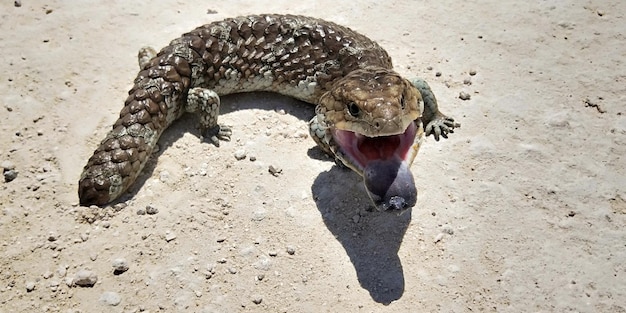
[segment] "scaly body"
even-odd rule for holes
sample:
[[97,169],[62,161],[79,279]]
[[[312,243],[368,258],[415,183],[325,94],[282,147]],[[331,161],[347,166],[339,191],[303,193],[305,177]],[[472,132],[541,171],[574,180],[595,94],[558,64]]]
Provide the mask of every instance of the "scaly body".
[[390,57],[378,44],[346,27],[314,18],[288,15],[257,15],[228,19],[202,26],[174,40],[154,57],[146,49],[140,55],[140,71],[116,123],[89,160],[79,182],[80,203],[103,205],[116,199],[135,181],[164,130],[185,112],[199,112],[202,134],[217,145],[220,139],[228,140],[231,130],[218,125],[219,95],[253,91],[271,91],[287,95],[317,105],[316,114],[310,124],[311,135],[324,151],[332,155],[364,177],[368,193],[378,208],[402,210],[415,205],[416,191],[409,169],[424,133],[444,137],[459,125],[439,112],[436,101],[427,84],[421,80],[408,81],[393,71]]

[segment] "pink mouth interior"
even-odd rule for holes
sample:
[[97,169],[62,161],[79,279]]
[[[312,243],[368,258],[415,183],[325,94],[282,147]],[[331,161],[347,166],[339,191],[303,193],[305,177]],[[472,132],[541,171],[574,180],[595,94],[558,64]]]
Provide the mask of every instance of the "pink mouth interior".
[[387,160],[397,158],[404,161],[408,155],[415,138],[417,128],[413,122],[407,128],[404,133],[396,135],[373,137],[369,137],[349,131],[339,130],[334,130],[334,138],[336,142],[341,148],[344,153],[357,165],[362,169],[366,167],[369,162],[376,160]]

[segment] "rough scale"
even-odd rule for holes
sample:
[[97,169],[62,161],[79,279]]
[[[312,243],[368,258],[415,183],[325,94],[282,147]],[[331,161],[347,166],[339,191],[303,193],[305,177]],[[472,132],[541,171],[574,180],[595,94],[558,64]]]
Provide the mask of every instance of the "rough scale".
[[124,193],[136,179],[146,163],[163,131],[185,112],[199,112],[203,136],[215,144],[230,138],[231,130],[217,123],[220,95],[253,91],[271,91],[290,96],[316,105],[316,115],[310,122],[310,134],[322,149],[364,177],[365,186],[376,207],[382,210],[403,210],[415,205],[417,192],[409,169],[424,135],[433,134],[438,141],[460,125],[439,112],[435,98],[427,84],[421,79],[407,80],[393,71],[390,57],[377,43],[346,27],[311,17],[284,15],[255,15],[228,19],[202,26],[174,40],[154,57],[152,49],[143,49],[139,54],[140,70],[118,119],[86,165],[79,181],[79,198],[82,205],[103,205],[114,200]]

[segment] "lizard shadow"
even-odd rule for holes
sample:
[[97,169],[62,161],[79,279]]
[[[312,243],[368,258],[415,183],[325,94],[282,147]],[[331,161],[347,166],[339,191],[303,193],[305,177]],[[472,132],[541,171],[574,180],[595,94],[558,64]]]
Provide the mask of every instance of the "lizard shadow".
[[[405,285],[402,265],[398,256],[398,251],[405,233],[411,220],[411,209],[398,216],[392,213],[374,211],[366,212],[372,205],[364,189],[361,177],[347,168],[333,166],[329,171],[320,173],[313,183],[312,192],[316,200],[316,204],[326,226],[343,246],[355,268],[360,286],[367,290],[375,301],[386,305],[402,297]],[[225,96],[221,98],[222,102],[220,116],[236,110],[255,109],[282,111],[304,121],[308,121],[314,114],[314,106],[288,97],[266,92],[252,92]],[[129,192],[110,204],[123,202],[133,198],[136,194],[154,174],[160,156],[173,145],[187,132],[200,137],[197,117],[192,114],[185,114],[164,132],[158,142],[160,149],[152,155]],[[313,148],[308,151],[308,157],[320,160],[331,160],[318,148]],[[211,144],[205,141],[198,144]]]
[[[308,122],[314,115],[314,105],[286,96],[270,92],[249,92],[221,96],[220,116],[235,111],[251,109],[259,109],[269,111],[281,111],[287,114],[292,115],[301,120]],[[126,193],[109,204],[113,205],[133,199],[138,191],[141,190],[148,180],[152,177],[157,166],[158,160],[161,155],[178,141],[185,133],[191,133],[201,139],[201,134],[198,128],[199,122],[198,118],[196,114],[185,114],[167,128],[161,136],[158,141],[159,150],[153,153],[138,177],[135,182]],[[211,145],[211,143],[205,140],[199,140],[198,144]],[[233,125],[236,130],[238,125]]]
[[402,240],[411,220],[411,208],[400,215],[389,212],[365,211],[372,206],[363,186],[360,176],[349,170],[335,165],[329,171],[321,173],[313,183],[312,192],[316,200],[316,204],[326,226],[342,245],[349,257],[355,269],[361,287],[368,291],[373,300],[386,305],[401,298],[404,292],[405,283],[402,265],[398,253]]

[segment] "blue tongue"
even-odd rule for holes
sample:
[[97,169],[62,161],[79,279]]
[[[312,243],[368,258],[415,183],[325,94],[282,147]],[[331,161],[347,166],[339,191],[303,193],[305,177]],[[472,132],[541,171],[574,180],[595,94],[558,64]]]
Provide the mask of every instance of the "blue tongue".
[[406,162],[396,158],[388,160],[375,160],[368,163],[363,172],[365,186],[369,195],[376,205],[379,210],[397,210],[402,211],[414,206],[416,202],[417,192],[412,174]]

